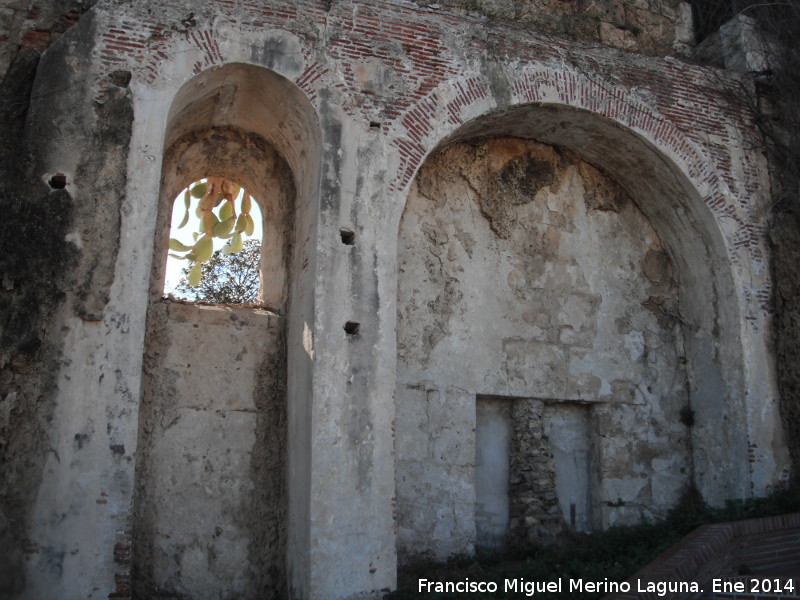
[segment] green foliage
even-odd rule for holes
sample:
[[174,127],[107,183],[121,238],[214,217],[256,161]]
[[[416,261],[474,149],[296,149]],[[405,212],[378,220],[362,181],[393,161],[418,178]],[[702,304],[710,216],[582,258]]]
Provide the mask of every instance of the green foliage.
[[[169,241],[170,256],[193,263],[186,270],[186,281],[189,287],[198,287],[207,271],[202,265],[212,259],[214,238],[229,240],[223,250],[224,255],[240,252],[243,248],[243,236],[252,236],[255,226],[254,221],[250,213],[252,202],[250,195],[237,184],[220,177],[210,177],[205,180],[193,183],[185,190],[183,199],[185,211],[178,228],[183,228],[188,223],[192,204],[196,200],[195,214],[200,220],[200,230],[193,234],[195,244],[189,246],[172,237]],[[241,192],[240,211],[237,217],[235,203]]]
[[[253,303],[258,301],[259,278],[260,242],[256,240],[246,240],[239,251],[226,253],[224,249],[215,251],[205,262],[196,262],[190,267],[184,267],[182,271],[183,276],[176,289],[179,293],[189,295],[194,294],[195,301],[229,304]],[[191,285],[192,269],[199,269],[200,279],[196,285]]]
[[[783,489],[763,499],[729,502],[722,508],[708,507],[694,490],[689,492],[664,520],[656,523],[645,522],[631,527],[615,527],[588,535],[574,533],[557,546],[529,546],[513,548],[503,554],[488,554],[470,558],[460,557],[444,564],[420,563],[403,568],[399,574],[399,589],[384,598],[388,600],[407,600],[420,597],[417,586],[420,578],[436,581],[493,581],[498,583],[498,592],[494,594],[424,594],[430,600],[467,598],[479,600],[493,598],[520,598],[520,592],[503,593],[503,580],[519,578],[543,582],[570,579],[622,582],[702,524],[776,515],[800,511],[800,494],[797,489]],[[560,593],[537,592],[535,597],[541,600],[586,600],[600,598],[603,594],[570,592],[565,586]]]

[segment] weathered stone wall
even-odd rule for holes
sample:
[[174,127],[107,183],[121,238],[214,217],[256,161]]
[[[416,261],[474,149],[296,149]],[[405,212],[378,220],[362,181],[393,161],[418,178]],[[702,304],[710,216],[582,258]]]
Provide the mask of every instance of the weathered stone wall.
[[44,51],[77,21],[98,0],[6,0],[0,8],[0,79],[5,75],[11,62],[20,50],[32,49],[38,52]]
[[[140,441],[133,518],[133,593],[139,597],[164,596],[176,598],[214,596],[280,598],[288,594],[285,559],[287,544],[287,372],[286,313],[288,309],[290,269],[295,223],[295,180],[284,156],[271,144],[270,119],[281,120],[258,112],[270,104],[268,74],[246,65],[232,65],[186,84],[170,108],[162,172],[150,290],[139,436]],[[261,206],[263,235],[260,266],[259,308],[211,308],[161,300],[173,200],[188,183],[206,176],[223,176],[241,183]]]
[[[25,581],[21,569],[28,523],[27,506],[41,480],[45,452],[41,447],[46,437],[46,425],[52,414],[53,378],[33,377],[37,366],[45,365],[51,374],[58,364],[60,348],[58,341],[48,339],[49,326],[63,300],[65,283],[59,275],[67,272],[75,259],[64,239],[70,223],[72,203],[68,193],[61,191],[51,194],[43,189],[36,195],[27,191],[11,143],[24,135],[24,123],[38,60],[37,53],[27,52],[20,57],[0,88],[0,190],[7,225],[15,232],[42,241],[24,255],[19,251],[17,235],[0,235],[3,279],[0,288],[0,340],[4,349],[0,358],[0,463],[4,473],[0,493],[0,546],[7,549],[0,559],[0,593],[8,595],[24,589]],[[33,215],[51,205],[56,208],[56,218],[48,220],[31,219]]]
[[[563,529],[564,518],[559,509],[556,482],[556,467],[546,431],[547,421],[544,402],[540,400],[519,399],[514,401],[512,411],[513,435],[510,456],[510,492],[509,497],[511,518],[509,529],[511,543],[546,541],[552,541]],[[572,490],[572,496],[578,495],[579,490]]]
[[[438,2],[420,0],[416,5],[439,12],[463,14],[563,37],[598,43],[628,51],[656,55],[684,55],[693,44],[692,17],[690,3],[683,0],[529,0],[522,1],[502,0],[445,0]],[[79,19],[98,0],[8,0],[0,10],[0,75],[4,74],[18,47],[44,50]],[[187,5],[181,16],[191,20],[192,5]]]
[[[34,197],[5,187],[0,190],[0,199],[6,215],[5,224],[15,230],[15,236],[3,235],[0,244],[3,254],[0,264],[3,279],[0,306],[3,316],[0,324],[2,351],[0,358],[0,467],[3,473],[0,489],[0,545],[4,550],[0,555],[0,597],[11,597],[25,589],[26,581],[22,567],[26,553],[32,550],[29,544],[30,506],[40,486],[49,449],[48,434],[54,415],[55,377],[61,361],[62,333],[52,328],[65,297],[66,279],[76,260],[76,253],[64,239],[69,230],[74,204],[66,191],[60,190]],[[17,246],[24,238],[42,240],[23,255]],[[57,554],[48,556],[42,568],[57,568],[61,557]],[[53,216],[42,220],[36,215],[51,212]]]
[[[76,6],[64,20],[62,6],[33,7],[11,2],[0,14],[9,36],[0,47],[0,71],[3,75],[0,126],[2,142],[0,181],[4,219],[3,247],[2,324],[0,451],[4,482],[0,491],[1,554],[0,597],[50,595],[39,587],[40,580],[58,576],[76,553],[75,547],[90,548],[96,522],[68,525],[73,545],[49,544],[35,533],[51,529],[73,511],[74,502],[59,502],[63,494],[86,494],[85,482],[93,477],[94,460],[108,461],[111,470],[130,459],[116,421],[125,411],[130,392],[124,382],[117,381],[118,400],[105,402],[99,411],[90,405],[100,399],[87,395],[68,396],[66,415],[57,398],[65,393],[58,376],[63,369],[80,372],[86,364],[71,355],[74,330],[97,322],[108,298],[119,233],[119,209],[124,200],[128,150],[133,117],[130,93],[122,87],[106,84],[107,102],[77,114],[65,114],[60,107],[85,99],[86,83],[78,76],[92,47],[93,28],[89,17],[74,29],[71,43],[81,57],[71,61],[58,49],[41,62],[38,55],[51,43],[64,50],[65,40],[56,40],[88,6]],[[48,156],[64,153],[64,139],[52,132],[56,130],[85,142],[82,153],[70,152],[70,177],[58,178],[60,170],[47,169]],[[43,492],[43,483],[62,460],[87,474],[82,481],[50,479]],[[98,570],[115,569],[111,549],[96,565]],[[98,379],[120,373],[119,365],[103,364]],[[70,436],[62,438],[52,424],[69,422]],[[89,492],[98,509],[103,509],[99,489]],[[125,326],[118,315],[106,315],[116,328]],[[25,563],[42,576],[32,577],[24,571]],[[31,516],[37,506],[45,518],[38,521]],[[116,481],[121,493],[127,484],[122,477]]]
[[432,382],[420,382],[419,386],[409,385],[398,392],[397,417],[397,458],[396,462],[397,494],[397,542],[398,560],[404,562],[423,556],[441,560],[459,551],[472,552],[475,542],[474,502],[475,422],[474,397],[461,388],[438,389]]
[[484,0],[443,0],[439,2],[419,2],[424,6],[434,6],[459,11],[533,30],[590,42],[598,43],[627,51],[658,55],[686,55],[693,44],[692,11],[689,3],[681,0]]
[[142,401],[134,519],[133,590],[137,597],[192,598],[212,597],[283,598],[286,592],[284,559],[286,546],[286,375],[284,319],[273,313],[256,309],[202,306],[164,301],[151,306]]
[[[475,532],[466,521],[453,528],[452,506],[470,512],[475,395],[484,389],[512,397],[591,402],[590,417],[550,416],[550,422],[610,433],[607,441],[584,447],[606,483],[588,482],[599,523],[630,521],[691,476],[709,502],[761,494],[784,478],[789,464],[777,409],[774,357],[769,352],[772,291],[765,228],[767,170],[752,117],[728,92],[740,82],[679,60],[650,58],[574,41],[472,12],[379,1],[357,2],[198,0],[190,5],[164,1],[100,0],[37,58],[54,36],[46,30],[42,45],[18,51],[30,5],[16,4],[5,51],[18,58],[0,92],[10,143],[3,144],[3,182],[4,246],[3,347],[14,350],[2,373],[4,455],[3,519],[11,523],[7,595],[14,598],[124,596],[129,569],[127,536],[139,528],[133,517],[134,479],[148,460],[138,449],[146,318],[163,255],[162,180],[173,143],[186,134],[224,130],[264,140],[288,166],[296,195],[286,267],[287,474],[286,577],[289,597],[331,599],[378,595],[395,584],[396,536],[409,541],[415,529],[398,529],[394,509],[396,481],[422,487],[428,513],[446,515],[438,531],[416,525],[421,546],[446,555],[454,544],[468,549]],[[451,369],[442,381],[401,372],[397,386],[396,331],[404,354],[436,341],[433,357],[410,356],[440,364],[449,334],[470,323],[454,318],[411,343],[397,326],[398,228],[411,185],[428,156],[450,143],[488,136],[526,138],[557,148],[571,166],[551,169],[560,186],[585,194],[581,181],[613,182],[630,198],[615,212],[566,204],[542,188],[557,211],[536,202],[509,207],[467,201],[486,247],[489,282],[470,274],[474,285],[458,287],[465,273],[443,269],[448,292],[429,310],[415,308],[418,323],[464,308],[481,284],[497,307],[486,339],[514,336],[498,292],[514,284],[506,305],[516,307],[556,236],[560,246],[603,220],[635,224],[576,285],[563,307],[550,309],[547,291],[537,292],[542,310],[516,312],[520,341],[509,343],[508,384],[504,383],[502,343],[486,354],[485,366]],[[636,375],[650,382],[649,360],[668,365],[666,344],[652,355],[648,336],[631,335],[641,323],[682,330],[687,401],[696,414],[690,445],[672,406],[630,402],[652,392],[613,383],[630,375],[613,357],[626,357]],[[626,300],[633,308],[630,321],[605,307],[591,272],[606,273],[617,249],[632,248],[638,248],[632,269],[642,286]],[[651,283],[643,266],[656,239],[671,262],[678,305],[646,303]],[[434,247],[443,261],[481,272],[455,233],[434,243],[440,233],[429,228],[417,241]],[[580,369],[585,343],[598,338],[616,340],[600,360],[606,376]],[[635,457],[662,456],[664,439],[692,451],[692,469],[673,477],[685,454],[669,452],[665,463]],[[566,445],[554,424],[544,431],[553,453],[556,487],[565,479],[556,456]],[[531,224],[531,249],[514,226],[516,211],[551,221]],[[413,466],[405,445],[412,434],[421,446]],[[515,264],[487,258],[505,244]],[[555,377],[535,377],[539,363],[560,368]],[[567,262],[554,272],[564,281],[579,270]],[[551,389],[568,368],[575,377],[565,389]],[[507,175],[529,192],[525,169]],[[63,191],[50,193],[49,181],[67,183]],[[462,381],[492,371],[487,382]],[[421,417],[423,402],[430,405],[430,420]],[[345,244],[340,229],[355,234]],[[569,348],[569,362],[556,360]]]
[[776,283],[775,299],[776,307],[775,331],[778,378],[781,394],[780,407],[786,434],[787,443],[793,459],[793,481],[800,481],[800,368],[800,349],[796,343],[800,338],[800,289],[797,271],[800,260],[800,218],[795,214],[780,214],[776,220],[771,235],[773,254],[773,267]]
[[[682,329],[672,265],[655,231],[627,194],[614,181],[569,152],[525,140],[502,138],[455,144],[429,158],[413,185],[400,230],[398,298],[398,409],[409,403],[398,423],[398,519],[402,529],[416,513],[432,513],[443,499],[416,485],[409,473],[449,459],[441,453],[428,454],[413,434],[406,440],[406,431],[424,427],[443,430],[469,417],[457,417],[458,411],[474,411],[475,394],[602,403],[603,437],[597,460],[600,484],[593,500],[598,526],[629,522],[671,507],[691,481],[688,432],[678,417],[688,402]],[[406,390],[428,386],[462,389],[473,401],[449,405],[438,420]],[[462,500],[447,511],[453,530],[469,525],[475,510]],[[450,540],[449,553],[469,551],[468,536],[458,533]],[[421,531],[400,541],[425,552],[418,539],[431,539]],[[534,476],[525,483],[532,495],[545,492]],[[539,518],[556,504],[553,498],[539,508]],[[458,473],[458,487],[471,484]]]

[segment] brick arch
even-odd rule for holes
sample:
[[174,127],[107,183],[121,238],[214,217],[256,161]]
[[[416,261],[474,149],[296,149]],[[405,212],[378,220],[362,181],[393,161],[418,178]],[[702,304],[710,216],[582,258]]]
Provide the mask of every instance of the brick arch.
[[[709,501],[720,504],[726,497],[748,497],[752,492],[751,481],[760,478],[747,455],[757,436],[747,410],[749,402],[754,402],[753,386],[769,393],[771,383],[761,366],[769,353],[762,335],[770,290],[769,277],[761,271],[764,242],[757,223],[737,200],[737,193],[723,176],[725,157],[715,156],[669,117],[628,89],[607,87],[574,71],[530,67],[513,74],[500,94],[481,76],[465,77],[439,87],[400,116],[391,131],[397,170],[387,189],[398,201],[392,211],[392,227],[399,226],[408,189],[427,156],[450,142],[489,136],[517,136],[571,149],[615,179],[627,189],[658,232],[681,275],[681,312],[693,331],[686,352],[690,367],[694,407],[700,417],[695,427],[696,483]],[[721,108],[718,115],[720,122],[744,128]],[[754,170],[740,175],[758,179],[758,165],[749,165]]]
[[474,76],[448,81],[414,104],[398,118],[392,130],[397,134],[392,143],[401,158],[398,173],[389,185],[390,192],[400,192],[410,183],[424,159],[432,150],[475,119],[492,116],[500,110],[518,107],[566,107],[579,110],[610,121],[647,141],[663,155],[669,158],[692,183],[717,217],[731,217],[736,209],[725,201],[730,192],[717,173],[712,160],[699,149],[696,144],[673,123],[638,96],[619,86],[611,90],[605,85],[570,70],[541,68],[524,70],[510,84],[512,95],[507,107],[498,106],[489,83],[483,77]]
[[[436,148],[463,134],[482,120],[491,121],[507,110],[529,111],[570,109],[596,122],[614,126],[631,140],[639,140],[649,149],[653,161],[665,161],[691,197],[694,209],[707,210],[710,228],[723,236],[727,260],[737,267],[733,276],[744,281],[738,286],[745,299],[743,306],[745,317],[755,329],[762,329],[761,321],[771,313],[771,282],[767,274],[766,245],[761,214],[753,214],[753,198],[764,194],[759,177],[764,168],[755,157],[740,157],[738,178],[731,173],[734,157],[720,152],[720,146],[741,147],[742,141],[728,135],[715,147],[704,147],[702,137],[720,129],[720,124],[728,125],[742,137],[753,136],[752,127],[746,122],[747,118],[726,104],[725,94],[718,91],[715,100],[703,99],[695,114],[686,115],[674,106],[658,106],[655,95],[588,76],[581,71],[529,64],[508,75],[510,95],[504,103],[497,99],[487,78],[479,74],[446,81],[413,104],[393,122],[390,133],[398,162],[396,175],[388,184],[389,195],[402,197],[427,156]],[[685,96],[701,92],[688,86],[709,83],[705,79],[688,81],[686,90],[677,85],[669,92]],[[687,77],[670,64],[671,76],[684,81]],[[403,200],[393,214],[393,223],[399,223]],[[702,125],[702,131],[693,131],[691,125],[696,121]],[[594,163],[605,167],[602,159]]]
[[[662,113],[636,93],[617,85],[612,89],[595,79],[590,79],[573,71],[563,71],[556,77],[547,75],[545,69],[526,73],[513,82],[514,98],[519,104],[538,103],[545,105],[565,105],[607,119],[643,139],[665,158],[691,183],[718,223],[723,219],[736,223],[734,229],[725,236],[729,248],[743,248],[748,262],[763,265],[763,255],[753,223],[739,209],[735,200],[736,193],[725,180],[721,172],[728,169],[722,164],[726,159],[705,151],[668,116]],[[734,264],[743,260],[734,250],[728,256]],[[722,121],[729,117],[721,110],[718,118]]]
[[[244,63],[269,69],[285,77],[297,85],[312,104],[316,101],[319,87],[318,78],[330,70],[317,61],[311,46],[294,32],[284,29],[282,21],[275,16],[259,15],[266,20],[248,26],[240,23],[227,23],[224,18],[207,25],[187,24],[185,29],[175,26],[169,27],[163,22],[143,20],[138,16],[123,14],[119,18],[118,25],[104,30],[99,36],[94,52],[98,56],[101,67],[96,87],[96,99],[102,99],[103,79],[116,70],[131,70],[134,74],[134,83],[147,86],[158,85],[159,78],[164,76],[181,78],[181,84],[211,68],[233,63]],[[227,26],[236,27],[235,37],[225,30]],[[232,38],[242,38],[242,43],[230,44]],[[264,47],[259,52],[259,44]]]

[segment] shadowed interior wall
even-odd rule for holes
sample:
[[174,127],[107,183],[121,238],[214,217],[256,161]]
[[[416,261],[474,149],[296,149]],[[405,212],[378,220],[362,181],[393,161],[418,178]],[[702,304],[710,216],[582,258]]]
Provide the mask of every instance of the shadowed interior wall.
[[[688,402],[682,324],[676,316],[679,299],[671,261],[653,227],[622,186],[570,151],[522,139],[505,137],[455,143],[429,157],[413,184],[400,227],[398,299],[397,482],[400,555],[427,553],[439,557],[471,551],[475,540],[474,416],[476,395],[502,396],[594,405],[592,417],[604,431],[595,451],[600,486],[592,496],[592,513],[598,526],[633,522],[671,508],[691,481],[689,431],[678,416]],[[540,516],[557,507],[556,487],[563,504],[570,505],[569,478],[559,475],[551,461],[542,462],[540,477],[550,478],[552,501],[539,507]],[[587,476],[572,479],[574,497],[586,497]],[[528,521],[526,538],[547,526],[535,518]],[[542,452],[550,454],[542,425],[537,436],[545,442]],[[571,419],[561,419],[560,427],[574,427]],[[583,422],[575,433],[587,435]]]

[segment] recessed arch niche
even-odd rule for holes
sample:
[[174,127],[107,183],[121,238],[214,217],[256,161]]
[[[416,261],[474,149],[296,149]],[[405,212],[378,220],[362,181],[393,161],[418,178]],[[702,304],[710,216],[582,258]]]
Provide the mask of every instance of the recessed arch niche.
[[[476,467],[475,429],[483,413],[507,414],[511,441],[511,528],[516,527],[513,485],[525,485],[525,474],[514,473],[514,459],[538,470],[521,494],[535,510],[517,507],[516,517],[535,526],[522,528],[524,535],[548,535],[563,526],[585,530],[662,514],[692,484],[712,503],[749,494],[742,349],[734,278],[718,222],[679,165],[639,135],[606,118],[570,107],[537,104],[516,107],[473,120],[439,143],[417,172],[399,225],[398,272],[397,486],[399,559],[420,551],[441,557],[473,550],[482,517],[475,503]],[[436,515],[437,523],[425,523],[425,515]]]
[[[165,594],[192,597],[285,597],[288,586],[286,568],[290,534],[290,504],[303,504],[302,483],[288,490],[287,473],[291,461],[303,461],[302,428],[290,435],[292,418],[301,423],[303,407],[309,399],[310,381],[298,330],[313,308],[302,291],[304,247],[295,240],[308,239],[315,226],[314,197],[319,171],[320,134],[314,108],[295,85],[277,73],[254,65],[234,63],[203,71],[183,85],[172,100],[165,129],[161,187],[148,311],[134,513],[133,587],[139,598]],[[260,308],[174,302],[161,298],[173,198],[190,183],[206,176],[222,176],[242,185],[260,205],[263,218]],[[289,445],[290,436],[297,440],[297,453]]]

